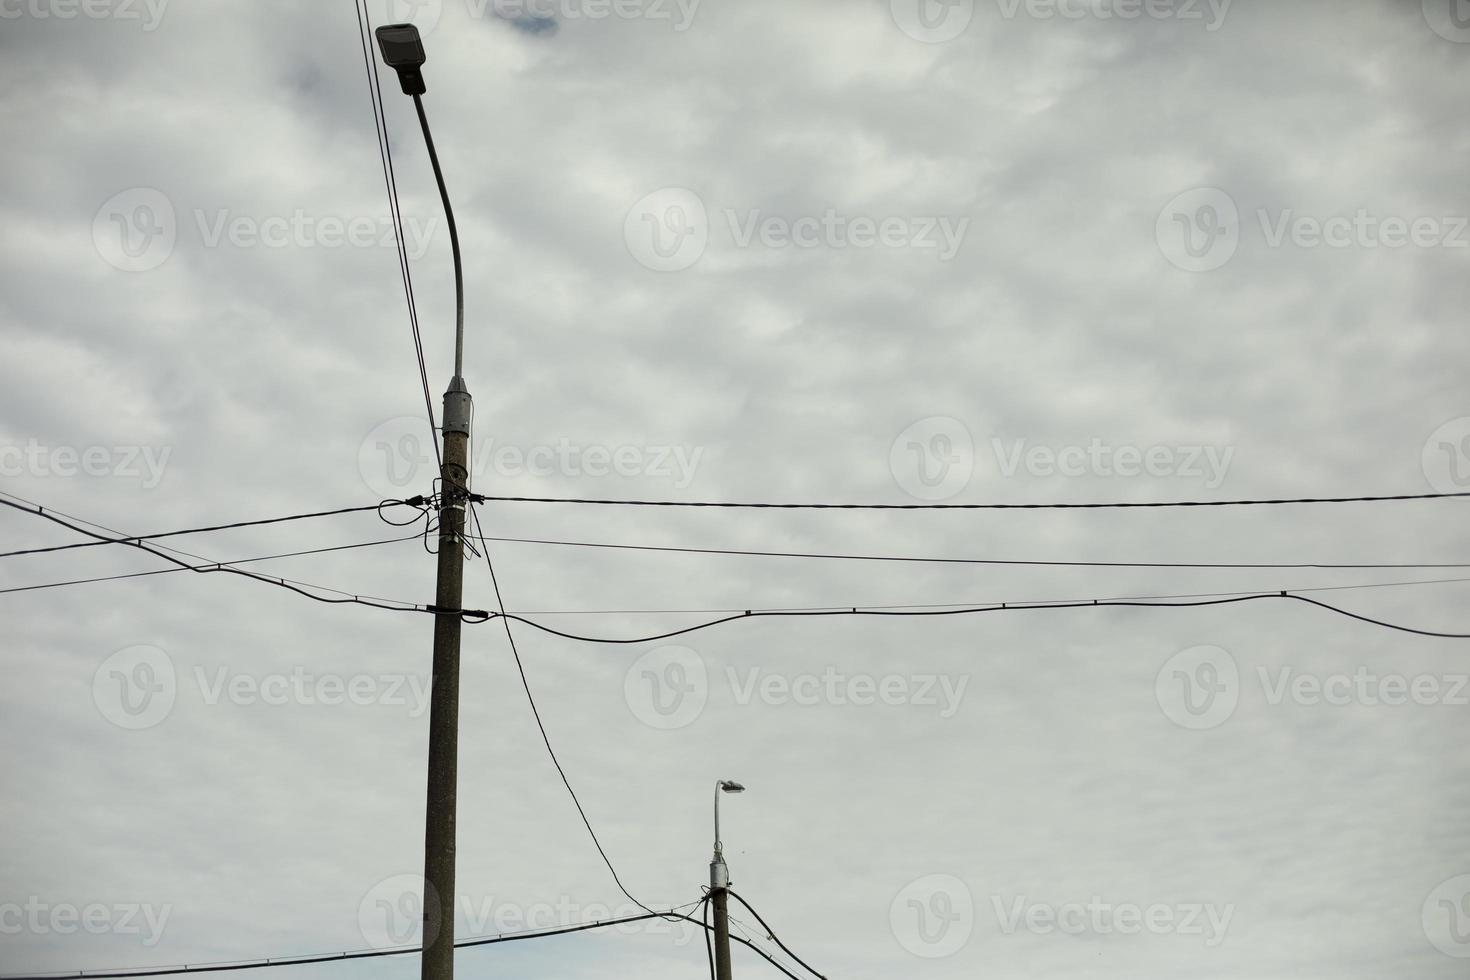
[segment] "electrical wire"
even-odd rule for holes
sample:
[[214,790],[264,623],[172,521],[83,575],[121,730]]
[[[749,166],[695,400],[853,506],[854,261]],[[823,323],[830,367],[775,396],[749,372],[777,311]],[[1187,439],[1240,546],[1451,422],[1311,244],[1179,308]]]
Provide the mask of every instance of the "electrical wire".
[[719,548],[663,546],[516,537],[486,537],[486,541],[550,546],[710,555],[879,562],[1056,567],[1200,569],[1379,569],[1470,569],[1470,562],[1462,563],[1234,563],[991,559],[974,558],[797,552]]
[[[397,601],[357,595],[339,590],[305,584],[235,568],[219,563],[192,565],[158,548],[127,537],[109,537],[89,530],[37,505],[28,506],[1,498],[0,504],[47,520],[101,542],[127,545],[168,561],[181,569],[201,573],[219,572],[248,578],[288,590],[312,600],[328,604],[357,604],[397,612],[426,612],[438,614],[432,607],[409,603],[393,604]],[[337,594],[342,598],[332,598],[312,593],[310,587]]]
[[575,641],[600,644],[621,645],[643,644],[689,634],[740,620],[779,617],[929,617],[984,614],[995,612],[1110,607],[1155,608],[1192,608],[1225,605],[1268,599],[1288,599],[1310,604],[1342,616],[1387,629],[1434,638],[1470,639],[1470,633],[1440,632],[1394,624],[1362,615],[1301,595],[1286,591],[1237,595],[1227,598],[1182,601],[1094,600],[1036,603],[1006,603],[958,608],[932,609],[849,608],[818,610],[748,610],[684,628],[647,636],[624,638],[591,636],[563,631],[516,613],[491,614],[491,618],[517,621],[548,634]]
[[[732,933],[730,938],[744,943],[752,948],[762,948],[750,938],[759,931],[734,915],[727,912],[727,920],[730,926],[739,931],[737,935]],[[768,959],[775,963],[779,962],[769,950],[765,950]]]
[[1463,498],[1470,497],[1468,492],[1369,496],[1266,499],[1064,503],[926,503],[890,504],[732,502],[631,500],[582,498],[474,495],[474,502],[508,502],[652,507],[845,510],[1016,510],[1160,508],[1252,506],[1299,504],[1335,504]]
[[[511,616],[507,615],[502,595],[489,553],[487,548],[483,556],[491,577],[498,612],[492,614],[490,618],[500,618],[524,689],[536,723],[547,751],[597,850],[617,886],[628,899],[647,911],[653,910],[632,895],[624,885],[601,843],[552,745],[527,677],[510,625]],[[483,539],[483,531],[475,505],[471,504],[469,512],[475,523],[477,535]]]
[[[417,497],[404,500],[386,500],[376,505],[361,506],[299,514],[275,518],[246,521],[127,537],[119,541],[99,540],[0,553],[0,559],[93,547],[116,543],[127,543],[157,540],[165,538],[300,521],[310,519],[377,510],[382,517],[382,508],[392,505],[421,506],[425,498]],[[407,526],[422,518],[422,513],[407,524],[386,521],[397,526]]]
[[[745,608],[727,607],[721,608],[700,607],[673,609],[563,609],[515,610],[521,616],[544,615],[580,616],[587,615],[710,615],[746,612]],[[924,603],[880,603],[858,604],[846,603],[815,606],[767,607],[764,611],[809,612],[851,609],[895,610],[912,609],[948,609],[970,606],[1003,604],[993,601],[974,600],[962,602]],[[1470,577],[1371,583],[1299,588],[1290,588],[1284,591],[1295,593],[1329,592],[1462,583],[1470,582]],[[1261,590],[1175,594],[1110,596],[1114,600],[1142,600],[1216,598],[1252,595]],[[1085,600],[1050,599],[1033,601],[1038,605]],[[1015,600],[1006,604],[1015,605]]]
[[[372,547],[419,539],[418,533],[408,536],[364,542],[225,561],[218,564],[233,566],[271,560],[314,555]],[[0,589],[0,595],[111,581],[178,573],[189,569],[179,567],[104,576]],[[310,586],[316,588],[325,589],[321,586]]]
[[709,923],[710,901],[710,894],[707,889],[701,904],[701,915],[708,961],[710,980],[717,980],[711,935],[711,927]]
[[[339,952],[298,956],[260,958],[244,961],[231,961],[146,968],[48,972],[32,974],[0,974],[0,980],[63,980],[67,978],[85,978],[89,980],[110,980],[114,978],[145,977],[269,968],[405,955],[420,951],[422,946],[413,945],[378,949],[358,949]],[[661,913],[647,912],[576,924],[550,929],[528,930],[460,940],[453,943],[456,949],[472,948],[503,943],[550,937],[602,928],[659,917]],[[700,904],[693,902],[671,908],[667,913],[682,919],[681,910]]]
[[[100,524],[54,508],[44,508],[35,502],[8,492],[0,491],[0,497],[8,497],[23,504],[25,509],[44,511],[53,516],[58,516],[116,537],[131,541],[132,536],[115,528]],[[151,547],[198,562],[200,568],[212,568],[217,565],[228,565],[233,563],[217,561],[199,554],[168,545],[159,544]],[[304,588],[346,596],[353,596],[357,594],[319,584],[290,578],[279,578],[284,582]],[[370,599],[389,604],[413,608],[415,604],[400,600],[363,594],[361,598]],[[432,611],[429,606],[417,605],[421,611]],[[182,567],[166,571],[190,570]]]
[[432,395],[427,372],[422,338],[418,317],[409,261],[404,241],[402,216],[396,184],[396,178],[383,103],[380,77],[368,37],[371,30],[371,19],[365,3],[360,0],[356,5],[358,26],[374,119],[375,132],[389,201],[390,217],[393,223],[398,259],[409,315],[412,336],[430,430],[430,438],[439,472],[443,471],[443,465]]
[[732,889],[726,887],[726,893],[737,900],[754,916],[771,940],[792,959],[821,980],[828,980],[825,976],[807,963],[798,956],[779,938],[754,907],[749,904],[746,900]]

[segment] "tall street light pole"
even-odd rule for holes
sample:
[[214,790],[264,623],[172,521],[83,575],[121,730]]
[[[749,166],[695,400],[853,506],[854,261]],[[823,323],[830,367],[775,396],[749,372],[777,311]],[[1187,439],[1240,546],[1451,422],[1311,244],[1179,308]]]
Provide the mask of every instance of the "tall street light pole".
[[463,582],[463,537],[469,488],[469,440],[473,401],[463,381],[464,297],[460,247],[453,213],[421,97],[427,89],[420,69],[427,59],[417,30],[411,23],[380,26],[375,32],[385,63],[397,71],[402,91],[413,98],[447,219],[454,264],[456,299],[456,332],[454,374],[444,397],[442,466],[439,505],[438,554],[427,775],[421,980],[449,980],[453,979],[459,683]]
[[710,865],[710,883],[711,899],[714,912],[715,958],[717,980],[732,980],[728,918],[728,889],[730,882],[728,868],[724,861],[719,819],[720,793],[741,793],[746,789],[741,783],[731,780],[717,780],[714,796],[714,819],[715,835],[713,856]]

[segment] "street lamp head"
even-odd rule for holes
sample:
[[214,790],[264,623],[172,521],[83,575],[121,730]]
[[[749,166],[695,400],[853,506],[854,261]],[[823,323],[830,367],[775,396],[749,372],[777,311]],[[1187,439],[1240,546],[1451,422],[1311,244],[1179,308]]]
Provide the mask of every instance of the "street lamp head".
[[417,28],[412,24],[405,23],[379,26],[375,32],[384,62],[397,72],[403,93],[409,95],[423,95],[426,91],[426,85],[420,69],[427,59]]
[[719,788],[726,793],[740,793],[745,791],[745,787],[741,783],[731,780],[721,780],[719,783]]

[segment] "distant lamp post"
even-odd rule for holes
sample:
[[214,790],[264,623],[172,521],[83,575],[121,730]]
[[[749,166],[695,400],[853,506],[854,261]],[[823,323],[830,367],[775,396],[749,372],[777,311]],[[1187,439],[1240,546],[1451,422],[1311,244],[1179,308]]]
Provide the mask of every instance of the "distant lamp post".
[[740,793],[745,791],[743,784],[733,780],[717,780],[714,797],[714,826],[715,834],[713,855],[710,865],[710,883],[711,899],[714,910],[715,950],[717,980],[731,980],[727,898],[727,890],[730,882],[728,868],[724,861],[719,816],[720,793]]

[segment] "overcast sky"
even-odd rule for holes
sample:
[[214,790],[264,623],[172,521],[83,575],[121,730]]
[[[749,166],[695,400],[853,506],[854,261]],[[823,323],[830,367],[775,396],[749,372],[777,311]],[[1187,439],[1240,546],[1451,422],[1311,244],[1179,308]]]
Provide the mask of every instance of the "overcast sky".
[[[1461,0],[1270,3],[1247,0],[499,0],[370,0],[374,24],[413,15],[428,49],[426,100],[464,242],[474,490],[498,496],[913,503],[1139,501],[1470,491],[1470,236],[1464,164],[1470,151],[1470,6]],[[734,885],[800,956],[830,977],[1463,978],[1470,960],[1470,646],[1376,627],[1282,598],[1200,608],[1007,611],[980,616],[755,618],[660,642],[602,646],[514,627],[550,739],[625,886],[649,905],[691,904],[707,881],[713,781],[735,777],[750,789],[723,802],[722,829]],[[352,0],[0,0],[1,274],[0,491],[132,535],[357,505],[431,491],[432,458]],[[336,951],[408,942],[422,858],[430,617],[319,602],[233,576],[178,573],[1,594],[0,972],[158,965]],[[1281,507],[1079,511],[715,511],[491,502],[478,509],[490,536],[684,547],[1044,561],[1453,564],[1470,561],[1463,500]],[[644,637],[747,609],[955,604],[1270,591],[1470,578],[1466,569],[1180,569],[887,563],[490,544],[507,607],[565,632]],[[463,937],[592,920],[628,910],[542,745],[500,624],[464,629],[457,931]],[[452,364],[453,284],[447,231],[412,108],[389,75],[383,92],[436,413]],[[703,942],[692,928],[659,924],[460,952],[463,977],[704,976]],[[434,560],[412,540],[245,566],[355,594],[431,602]],[[213,562],[409,536],[368,513],[164,541]],[[1308,593],[1361,615],[1432,631],[1470,633],[1466,581]],[[136,550],[100,547],[3,559],[0,589],[168,568]],[[410,957],[246,973],[282,980],[407,980],[419,965]],[[0,551],[72,543],[79,535],[6,507]],[[467,606],[496,604],[483,561],[467,570]],[[740,976],[778,975],[737,947]],[[736,928],[771,946],[738,906]]]

